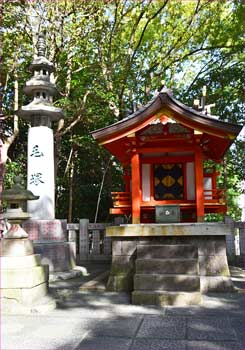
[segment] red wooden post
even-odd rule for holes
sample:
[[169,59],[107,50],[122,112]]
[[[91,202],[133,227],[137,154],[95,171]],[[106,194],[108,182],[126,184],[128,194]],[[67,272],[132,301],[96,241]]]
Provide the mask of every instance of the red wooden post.
[[132,156],[131,161],[132,191],[132,224],[136,224],[140,223],[140,193],[141,195],[140,186],[140,161],[139,154],[135,152]]
[[202,153],[200,148],[196,148],[195,153],[195,172],[196,192],[196,197],[197,217],[197,222],[203,222],[204,220],[204,190],[203,171],[203,164]]

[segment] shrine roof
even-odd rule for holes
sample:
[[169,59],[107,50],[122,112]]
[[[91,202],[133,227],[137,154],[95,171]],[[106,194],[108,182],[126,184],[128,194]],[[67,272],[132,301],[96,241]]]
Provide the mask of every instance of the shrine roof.
[[96,130],[91,133],[94,138],[100,143],[104,144],[114,140],[125,136],[146,126],[145,122],[154,120],[159,113],[161,113],[173,119],[182,124],[207,134],[213,135],[233,141],[241,130],[242,126],[221,121],[185,105],[173,97],[172,91],[164,87],[157,96],[156,96],[140,109],[121,120],[113,124],[100,129]]

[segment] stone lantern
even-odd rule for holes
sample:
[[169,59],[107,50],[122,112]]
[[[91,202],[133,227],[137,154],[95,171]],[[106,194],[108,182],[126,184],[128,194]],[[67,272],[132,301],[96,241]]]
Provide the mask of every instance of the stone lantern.
[[28,133],[28,181],[27,188],[40,198],[36,201],[28,201],[28,210],[31,214],[33,219],[44,220],[53,220],[55,217],[55,188],[54,165],[54,140],[52,127],[52,123],[57,121],[64,117],[61,109],[53,106],[53,97],[57,92],[56,86],[51,81],[51,75],[54,71],[54,66],[45,56],[46,47],[43,34],[39,34],[37,49],[37,57],[35,57],[29,68],[32,75],[31,79],[27,81],[24,90],[25,94],[29,96],[33,99],[28,105],[22,107],[16,112],[18,116],[31,123]]
[[[1,286],[0,284],[1,300],[1,309],[5,312],[10,313],[32,311],[35,305],[37,312],[40,301],[47,295],[48,289],[49,268],[48,265],[41,265],[40,260],[40,255],[34,253],[33,245],[32,241],[28,239],[28,235],[20,225],[23,221],[29,219],[30,215],[22,209],[27,200],[36,200],[40,197],[34,195],[31,191],[21,188],[21,177],[17,176],[14,180],[14,184],[11,189],[7,189],[2,192],[2,197],[7,203],[7,209],[4,217],[10,222],[10,227],[4,237],[0,242]],[[52,308],[56,305],[53,301],[46,297],[45,301],[41,302],[42,308],[46,303]]]
[[14,179],[14,184],[12,188],[4,190],[2,194],[2,199],[7,202],[7,208],[6,212],[4,216],[8,220],[11,225],[10,229],[9,229],[5,235],[5,239],[16,238],[25,238],[29,235],[21,228],[20,224],[32,216],[28,213],[23,211],[23,208],[26,207],[26,200],[35,200],[39,199],[39,196],[35,196],[31,191],[22,188],[21,183],[22,180],[20,176],[16,176]]

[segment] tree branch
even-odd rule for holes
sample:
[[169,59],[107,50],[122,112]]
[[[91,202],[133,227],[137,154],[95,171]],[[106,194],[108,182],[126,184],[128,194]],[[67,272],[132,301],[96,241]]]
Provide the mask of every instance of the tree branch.
[[88,94],[89,96],[90,91],[88,90],[84,95],[80,109],[80,113],[67,127],[63,130],[65,123],[64,124],[64,119],[60,120],[57,131],[56,130],[55,136],[56,138],[60,138],[61,137],[67,133],[79,122],[80,122],[83,116],[82,112],[84,111],[85,106],[87,98]]
[[165,0],[165,1],[161,7],[148,19],[142,31],[138,42],[135,48],[131,58],[131,60],[132,62],[134,58],[138,49],[140,46],[144,36],[144,34],[148,26],[153,19],[157,17],[159,13],[163,10],[169,1],[170,0]]

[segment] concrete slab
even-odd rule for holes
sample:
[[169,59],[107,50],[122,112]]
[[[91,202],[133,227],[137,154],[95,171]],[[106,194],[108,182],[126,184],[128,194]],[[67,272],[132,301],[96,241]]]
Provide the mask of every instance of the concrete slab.
[[93,335],[97,337],[107,336],[114,337],[125,337],[132,338],[135,336],[138,329],[142,320],[142,316],[140,315],[136,315],[132,318],[133,317],[127,317],[120,315],[111,315],[110,319],[106,319],[100,320],[102,321],[97,324],[96,324],[93,330]]
[[2,319],[4,322],[2,327],[1,341],[2,339],[1,349],[21,350],[28,349],[34,350],[47,349],[51,350],[60,349],[66,350],[75,348],[93,327],[94,322],[83,318],[75,319],[71,317],[66,319],[55,317],[33,316],[26,317],[15,316],[14,318],[9,316],[10,317]]
[[168,340],[164,339],[165,340],[159,339],[148,339],[145,338],[141,339],[136,339],[133,344],[131,350],[186,350],[186,345],[185,341]]
[[226,317],[221,318],[213,317],[203,317],[201,318],[195,318],[187,320],[187,339],[192,340],[198,340],[221,341],[237,341],[237,336],[234,329],[232,328],[230,320]]
[[239,293],[219,294],[213,294],[205,295],[201,305],[188,307],[165,307],[139,306],[130,304],[130,297],[125,293],[91,292],[79,291],[79,287],[83,282],[84,275],[79,282],[79,278],[69,281],[63,281],[52,283],[52,295],[58,303],[58,309],[41,314],[37,313],[24,316],[1,315],[1,350],[106,350],[161,350],[243,350],[244,295]]
[[116,337],[118,338],[106,337],[94,337],[88,336],[80,343],[76,349],[77,350],[125,350],[129,350],[132,342],[132,339],[128,338],[124,338]]
[[149,338],[168,339],[172,339],[176,340],[180,339],[185,339],[186,335],[186,319],[183,317],[179,317],[157,316],[145,316],[142,324],[137,334],[137,337],[142,338]]
[[203,296],[203,301],[201,305],[197,305],[186,307],[176,307],[168,306],[166,309],[166,315],[173,316],[183,316],[196,317],[200,316],[203,317],[207,316],[222,317],[227,317],[228,314],[230,318],[231,317],[237,317],[242,319],[244,312],[244,295],[237,293],[211,293]]
[[185,350],[242,350],[244,349],[242,345],[238,342],[230,341],[225,342],[207,341],[188,341],[187,344],[187,349]]

